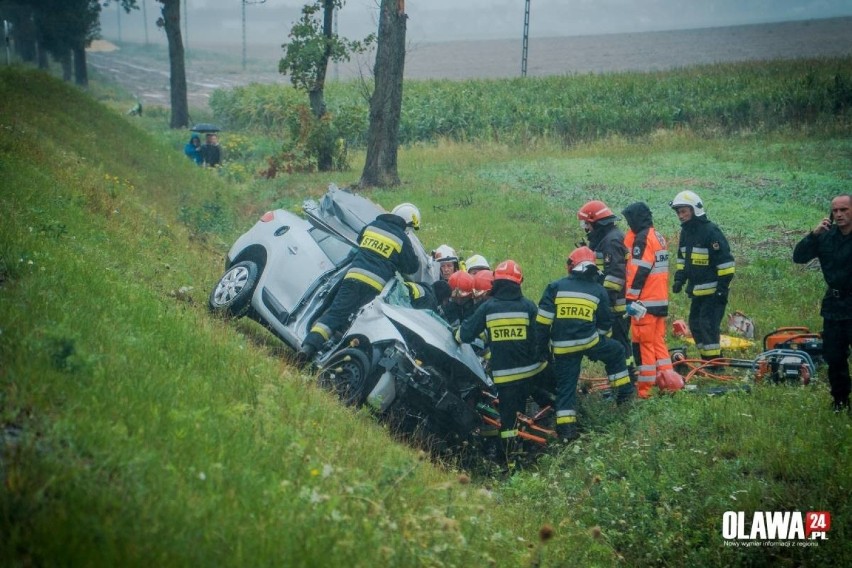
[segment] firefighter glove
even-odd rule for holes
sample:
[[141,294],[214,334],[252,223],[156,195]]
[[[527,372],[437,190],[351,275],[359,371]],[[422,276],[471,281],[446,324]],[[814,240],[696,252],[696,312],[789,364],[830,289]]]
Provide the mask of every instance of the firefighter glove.
[[717,290],[714,295],[716,299],[720,302],[724,303],[727,302],[728,296],[728,291],[726,290]]
[[675,282],[672,288],[673,293],[677,293],[676,294],[681,292],[683,288],[683,283],[681,282]]

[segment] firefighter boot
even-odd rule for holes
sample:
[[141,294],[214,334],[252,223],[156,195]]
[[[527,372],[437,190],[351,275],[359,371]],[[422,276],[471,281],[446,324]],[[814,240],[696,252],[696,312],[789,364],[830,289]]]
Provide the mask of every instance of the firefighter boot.
[[556,427],[558,443],[564,444],[568,444],[579,438],[579,433],[576,424],[561,424]]
[[616,405],[620,406],[633,400],[636,390],[633,383],[628,383],[620,386],[615,389],[615,395]]

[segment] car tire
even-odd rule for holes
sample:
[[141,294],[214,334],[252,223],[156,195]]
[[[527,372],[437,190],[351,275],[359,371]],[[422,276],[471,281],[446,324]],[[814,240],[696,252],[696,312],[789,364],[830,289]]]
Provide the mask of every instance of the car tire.
[[353,348],[347,348],[336,353],[324,364],[319,373],[318,382],[320,386],[335,393],[345,405],[355,406],[363,403],[369,393],[371,364],[363,351]]
[[245,315],[250,306],[252,297],[258,282],[260,271],[258,264],[252,261],[242,261],[231,266],[224,274],[211,292],[208,301],[208,306],[211,312],[228,317],[239,318]]

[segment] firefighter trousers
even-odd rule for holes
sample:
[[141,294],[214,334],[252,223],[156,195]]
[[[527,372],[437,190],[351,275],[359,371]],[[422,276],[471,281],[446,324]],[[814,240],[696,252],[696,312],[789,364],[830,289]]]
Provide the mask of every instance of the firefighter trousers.
[[673,367],[665,341],[666,323],[665,317],[654,316],[646,313],[641,319],[632,321],[632,334],[633,340],[639,354],[638,368],[639,372],[637,387],[639,398],[647,398],[651,396],[651,390],[656,383],[656,377],[660,371],[673,369]]
[[340,284],[329,308],[314,324],[303,342],[302,346],[309,346],[315,350],[319,349],[331,336],[335,332],[344,328],[352,315],[362,306],[373,300],[380,293],[377,289],[363,282],[353,279],[345,279]]
[[720,336],[720,325],[725,313],[727,302],[719,299],[712,296],[696,296],[692,298],[688,323],[701,358],[708,360],[720,357],[721,353]]
[[576,405],[577,387],[583,356],[591,360],[603,362],[611,388],[615,391],[617,397],[628,392],[632,394],[633,387],[630,382],[626,366],[626,358],[624,348],[614,340],[601,336],[599,342],[587,350],[575,353],[554,356],[553,366],[556,379],[556,419],[557,431],[576,425],[577,419]]

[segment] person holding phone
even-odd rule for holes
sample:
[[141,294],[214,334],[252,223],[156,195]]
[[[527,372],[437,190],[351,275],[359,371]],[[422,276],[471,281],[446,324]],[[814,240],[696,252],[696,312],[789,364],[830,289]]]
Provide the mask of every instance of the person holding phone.
[[828,366],[828,375],[835,412],[849,411],[849,399],[852,388],[848,359],[852,342],[852,194],[841,194],[832,199],[830,215],[824,219],[795,246],[793,254],[794,263],[804,264],[818,257],[827,289],[822,301],[820,314],[823,318],[823,356]]

